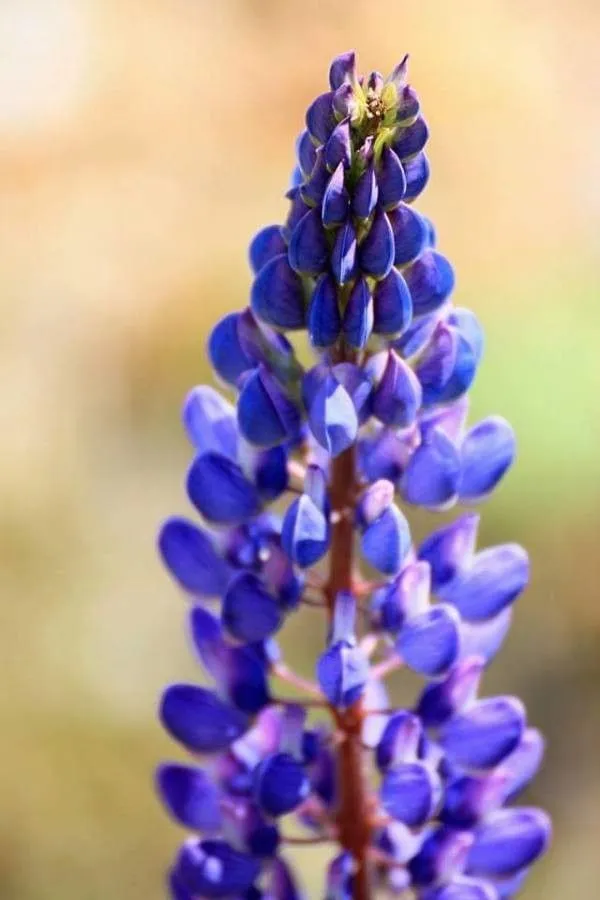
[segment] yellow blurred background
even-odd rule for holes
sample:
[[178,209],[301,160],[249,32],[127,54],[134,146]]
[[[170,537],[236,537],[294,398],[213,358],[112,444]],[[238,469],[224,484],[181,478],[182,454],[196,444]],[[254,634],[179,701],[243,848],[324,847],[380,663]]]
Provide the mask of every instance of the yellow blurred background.
[[[475,414],[502,413],[517,427],[519,463],[484,513],[483,542],[519,540],[532,552],[534,582],[521,601],[511,637],[486,680],[486,690],[520,693],[550,741],[546,764],[530,799],[549,808],[557,824],[554,848],[522,893],[529,900],[597,896],[600,879],[600,615],[599,286],[600,6],[596,0],[345,0],[3,0],[0,4],[0,284],[1,320],[0,613],[0,900],[149,900],[164,897],[163,870],[180,835],[158,807],[151,786],[154,763],[177,752],[155,724],[155,701],[165,681],[198,676],[183,634],[184,603],[154,558],[154,535],[161,516],[185,509],[182,480],[189,453],[178,422],[180,400],[190,385],[210,377],[203,353],[208,328],[225,310],[245,304],[250,282],[245,249],[254,229],[283,217],[293,149],[307,103],[325,88],[330,57],[355,46],[363,69],[389,69],[407,50],[431,132],[432,180],[420,207],[435,218],[442,247],[458,271],[457,302],[473,307],[487,328],[488,350],[474,393]],[[318,898],[321,860],[303,851],[309,898]],[[314,656],[314,629],[297,622],[300,665]]]

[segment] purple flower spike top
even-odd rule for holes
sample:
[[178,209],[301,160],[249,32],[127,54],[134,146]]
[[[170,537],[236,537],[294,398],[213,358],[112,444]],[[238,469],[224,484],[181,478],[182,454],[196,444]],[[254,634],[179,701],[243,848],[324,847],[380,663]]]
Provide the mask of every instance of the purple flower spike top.
[[[332,844],[318,895],[333,900],[373,900],[376,896],[408,893],[417,900],[498,900],[516,895],[532,865],[550,844],[551,822],[544,812],[518,803],[541,764],[545,744],[517,697],[480,697],[481,679],[511,625],[512,608],[526,589],[530,568],[527,552],[504,535],[495,547],[478,546],[479,515],[468,508],[490,497],[514,463],[517,443],[510,424],[497,414],[468,423],[469,392],[483,357],[483,332],[474,312],[454,304],[455,274],[431,222],[414,207],[431,174],[425,148],[430,134],[404,58],[387,78],[378,72],[360,75],[354,51],[339,55],[300,125],[288,208],[279,222],[261,227],[250,243],[250,306],[221,318],[207,341],[207,354],[227,397],[211,386],[192,387],[184,403],[183,426],[193,450],[185,483],[191,508],[186,515],[166,517],[157,538],[160,557],[189,604],[189,631],[205,684],[170,684],[162,694],[158,717],[169,735],[194,757],[188,763],[167,761],[157,768],[156,789],[170,817],[189,833],[168,869],[167,890],[172,899],[303,900],[301,864],[297,874],[287,857],[288,845]],[[311,606],[309,638],[317,642],[309,672],[296,672],[285,663],[276,643],[291,617]],[[410,708],[394,707],[385,679],[403,666],[424,681]],[[416,545],[411,531],[415,506],[436,513],[467,506],[433,527]],[[313,363],[297,355],[287,332],[304,332]],[[291,819],[305,829],[300,839]]]

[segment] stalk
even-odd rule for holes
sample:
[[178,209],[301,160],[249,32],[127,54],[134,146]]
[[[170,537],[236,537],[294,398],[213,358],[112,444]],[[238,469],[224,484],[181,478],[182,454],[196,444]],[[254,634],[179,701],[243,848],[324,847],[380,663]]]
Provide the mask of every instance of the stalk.
[[[361,701],[344,712],[331,708],[338,732],[342,735],[339,746],[337,763],[339,798],[336,820],[340,843],[353,857],[355,868],[353,879],[353,900],[369,900],[371,894],[367,851],[371,841],[371,833],[361,738],[363,713]],[[353,512],[357,490],[355,445],[353,445],[331,461],[331,504],[334,515],[333,520],[329,561],[329,575],[324,589],[330,623],[333,616],[335,598],[340,591],[352,592],[354,543],[353,536]],[[353,362],[355,355],[343,345],[336,349],[335,362]]]

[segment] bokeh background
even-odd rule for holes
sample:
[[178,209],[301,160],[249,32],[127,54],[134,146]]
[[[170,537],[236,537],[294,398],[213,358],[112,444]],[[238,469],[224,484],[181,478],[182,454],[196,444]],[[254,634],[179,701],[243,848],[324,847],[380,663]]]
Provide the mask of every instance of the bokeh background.
[[[596,896],[600,879],[600,596],[599,234],[600,226],[600,7],[596,0],[302,0],[3,0],[0,4],[0,556],[0,761],[0,899],[5,900],[149,900],[164,897],[162,871],[180,836],[156,804],[150,783],[155,762],[176,752],[154,723],[155,700],[165,681],[197,677],[183,634],[184,602],[155,561],[154,534],[161,516],[184,507],[182,480],[189,453],[178,423],[180,400],[189,386],[210,377],[202,350],[211,321],[246,302],[250,282],[245,250],[259,225],[282,219],[294,141],[310,98],[325,88],[329,57],[355,45],[363,68],[388,69],[407,51],[431,130],[432,180],[420,207],[437,222],[441,246],[459,271],[458,301],[475,309],[488,330],[488,353],[473,395],[475,414],[499,412],[514,422],[521,444],[518,464],[485,511],[484,542],[519,540],[531,550],[534,574],[504,652],[487,677],[486,689],[520,693],[549,739],[547,761],[530,799],[551,809],[557,827],[553,851],[532,877],[523,895],[530,900]],[[308,666],[318,629],[313,620],[295,625],[294,659]],[[318,898],[320,860],[304,851],[308,896]]]

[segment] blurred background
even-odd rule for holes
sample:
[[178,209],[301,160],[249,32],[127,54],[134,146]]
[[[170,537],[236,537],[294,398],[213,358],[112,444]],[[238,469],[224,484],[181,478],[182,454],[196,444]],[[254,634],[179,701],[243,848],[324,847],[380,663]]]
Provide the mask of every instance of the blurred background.
[[[150,785],[154,763],[177,752],[155,724],[155,702],[164,682],[198,676],[183,634],[184,602],[159,566],[154,551],[156,525],[165,514],[185,510],[182,481],[189,454],[177,417],[187,387],[210,377],[204,357],[204,338],[217,316],[246,302],[250,281],[245,249],[254,229],[283,217],[294,143],[308,102],[326,87],[328,63],[334,54],[356,46],[362,70],[388,70],[408,50],[412,56],[412,78],[431,128],[432,178],[420,208],[435,219],[442,248],[460,275],[456,301],[477,311],[488,333],[487,356],[473,395],[474,415],[498,412],[513,422],[521,444],[518,464],[484,512],[483,543],[518,539],[530,549],[534,574],[504,652],[487,677],[485,690],[520,693],[550,742],[545,767],[530,798],[555,816],[555,846],[522,893],[529,900],[595,895],[600,878],[600,653],[600,552],[599,278],[600,8],[596,0],[423,0],[411,3],[393,0],[3,0],[0,4],[0,423],[1,672],[0,900],[149,900],[164,897],[163,870],[180,835],[159,808]],[[315,630],[310,611],[295,627],[295,662],[309,664]],[[319,861],[304,856],[309,898],[319,898]]]

